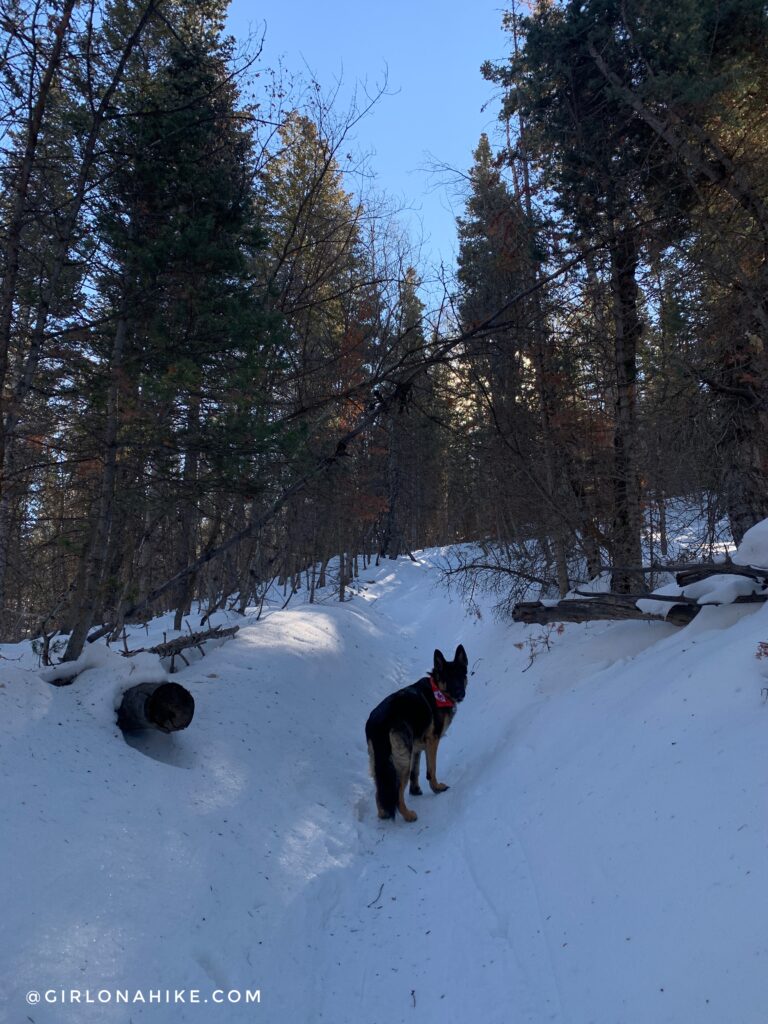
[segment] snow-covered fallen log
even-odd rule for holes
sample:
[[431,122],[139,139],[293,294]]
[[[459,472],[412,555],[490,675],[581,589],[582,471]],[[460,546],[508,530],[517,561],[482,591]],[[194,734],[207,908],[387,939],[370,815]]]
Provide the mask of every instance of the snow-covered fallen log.
[[678,585],[684,587],[714,576],[726,576],[730,575],[747,577],[768,585],[768,568],[739,565],[732,562],[724,562],[722,563],[698,563],[683,567],[673,568]]
[[193,719],[195,703],[190,692],[179,684],[166,682],[152,683],[145,682],[132,687],[125,691],[117,715],[117,725],[124,731],[133,731],[143,729],[154,729],[167,733],[179,731],[187,727]]
[[513,621],[526,624],[547,624],[557,622],[583,622],[593,620],[626,620],[666,621],[677,626],[687,625],[699,613],[700,605],[686,603],[672,605],[665,617],[641,610],[636,605],[634,596],[603,594],[596,598],[581,600],[564,600],[551,605],[540,602],[523,602],[516,605],[512,613]]
[[[703,607],[768,603],[768,593],[760,579],[740,572],[733,572],[726,580],[721,573],[711,577],[704,575],[691,580],[684,586],[679,583],[664,587],[655,593],[641,594],[591,593],[576,590],[577,598],[546,605],[540,602],[527,602],[516,605],[512,612],[513,621],[529,624],[548,624],[554,622],[581,622],[593,620],[605,620],[638,619],[651,621],[660,619],[678,626],[687,625]],[[665,613],[662,609],[662,605],[671,605]]]

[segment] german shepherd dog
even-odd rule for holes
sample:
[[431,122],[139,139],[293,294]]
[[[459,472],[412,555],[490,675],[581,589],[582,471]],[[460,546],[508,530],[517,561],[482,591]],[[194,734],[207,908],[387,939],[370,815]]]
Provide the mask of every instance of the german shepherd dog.
[[434,651],[434,667],[429,675],[385,698],[370,714],[365,729],[369,753],[371,774],[375,782],[378,814],[381,819],[394,818],[396,808],[407,822],[417,821],[417,815],[405,805],[404,788],[410,777],[410,795],[422,795],[419,780],[421,751],[426,751],[428,781],[434,794],[450,788],[437,780],[437,749],[456,712],[456,705],[464,700],[467,682],[468,659],[463,646],[458,645],[453,662],[447,661],[439,649]]

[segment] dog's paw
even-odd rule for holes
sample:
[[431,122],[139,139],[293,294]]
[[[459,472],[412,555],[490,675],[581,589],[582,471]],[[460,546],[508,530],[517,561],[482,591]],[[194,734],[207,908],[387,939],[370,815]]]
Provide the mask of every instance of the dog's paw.
[[416,813],[410,810],[405,810],[407,811],[402,812],[404,820],[408,822],[415,822],[418,817]]
[[434,783],[431,787],[434,793],[440,793],[445,791],[451,788],[447,784],[441,783]]
[[411,784],[409,790],[410,795],[419,796],[424,794],[420,786]]

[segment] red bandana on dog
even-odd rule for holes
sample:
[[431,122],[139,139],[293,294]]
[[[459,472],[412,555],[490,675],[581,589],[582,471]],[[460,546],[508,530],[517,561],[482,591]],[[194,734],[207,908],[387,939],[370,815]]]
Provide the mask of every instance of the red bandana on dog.
[[432,676],[430,676],[429,679],[437,707],[441,708],[454,707],[454,701],[447,696],[440,690]]

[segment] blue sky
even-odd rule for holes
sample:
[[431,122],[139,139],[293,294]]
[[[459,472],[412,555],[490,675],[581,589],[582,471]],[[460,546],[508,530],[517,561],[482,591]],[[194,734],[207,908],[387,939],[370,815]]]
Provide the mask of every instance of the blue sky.
[[472,152],[482,131],[495,131],[497,108],[493,87],[482,79],[479,69],[483,60],[504,55],[507,40],[501,28],[502,5],[492,0],[476,0],[472,4],[455,0],[392,0],[388,3],[363,4],[333,0],[311,3],[306,0],[262,0],[257,6],[245,0],[232,0],[229,28],[237,37],[265,22],[267,31],[262,63],[272,67],[280,56],[288,70],[299,71],[309,66],[323,85],[331,87],[342,71],[346,90],[359,80],[374,86],[388,68],[388,92],[356,131],[357,146],[372,153],[371,163],[379,187],[416,209],[403,217],[417,233],[423,223],[425,257],[451,264],[455,255],[455,216],[462,208],[425,168],[431,157],[466,172],[471,164]]

